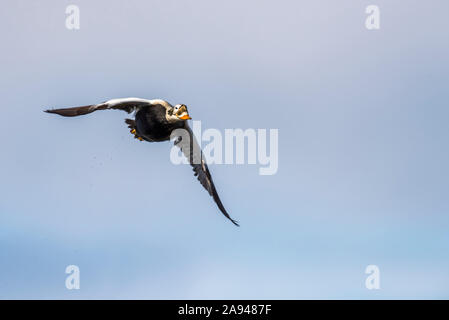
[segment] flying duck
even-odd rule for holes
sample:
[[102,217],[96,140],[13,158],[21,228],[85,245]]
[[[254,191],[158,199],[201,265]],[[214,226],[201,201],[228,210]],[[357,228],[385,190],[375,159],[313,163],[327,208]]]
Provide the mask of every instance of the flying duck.
[[119,99],[113,99],[99,104],[68,108],[54,109],[44,110],[48,113],[54,113],[66,117],[71,117],[85,115],[98,110],[106,110],[110,109],[119,110],[123,110],[129,113],[134,112],[134,119],[124,119],[134,137],[140,141],[157,142],[170,140],[172,132],[177,129],[186,129],[181,131],[187,132],[190,138],[183,141],[182,135],[177,136],[174,144],[180,148],[193,168],[194,174],[202,185],[213,198],[223,215],[231,221],[234,225],[239,226],[237,222],[230,217],[223,205],[218,195],[212,178],[202,152],[187,122],[191,118],[188,113],[187,106],[183,104],[178,104],[173,106],[165,100],[157,99],[150,100],[137,98],[123,98]]

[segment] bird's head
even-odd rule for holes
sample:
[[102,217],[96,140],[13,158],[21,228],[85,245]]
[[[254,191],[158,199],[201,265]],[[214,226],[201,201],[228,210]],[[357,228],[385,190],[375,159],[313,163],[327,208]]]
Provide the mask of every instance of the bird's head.
[[174,116],[175,116],[180,120],[188,120],[192,118],[189,115],[186,105],[182,104],[179,104],[174,107],[173,112]]

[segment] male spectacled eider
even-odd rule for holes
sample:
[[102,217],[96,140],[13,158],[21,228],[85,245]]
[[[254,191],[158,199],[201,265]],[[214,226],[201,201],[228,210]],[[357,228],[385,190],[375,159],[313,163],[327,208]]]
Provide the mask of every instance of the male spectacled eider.
[[166,101],[159,99],[149,100],[137,98],[125,98],[123,99],[113,99],[99,104],[68,108],[44,110],[48,113],[54,113],[62,116],[69,117],[78,116],[88,114],[98,110],[112,109],[123,110],[129,113],[135,112],[134,120],[130,119],[126,119],[125,121],[134,137],[142,141],[157,142],[170,140],[171,133],[177,129],[184,129],[190,137],[190,146],[187,148],[183,145],[182,136],[176,137],[175,144],[181,149],[191,165],[195,174],[200,182],[213,198],[221,212],[238,227],[240,225],[229,216],[220,199],[217,192],[207,165],[204,160],[202,152],[187,122],[190,118],[186,105],[180,104],[173,106]]

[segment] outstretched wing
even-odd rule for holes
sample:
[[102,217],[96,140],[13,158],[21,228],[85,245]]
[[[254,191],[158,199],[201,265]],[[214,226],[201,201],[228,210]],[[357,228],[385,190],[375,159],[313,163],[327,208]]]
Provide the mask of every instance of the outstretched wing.
[[191,129],[185,121],[185,127],[184,134],[178,136],[175,141],[175,145],[179,147],[193,168],[194,174],[202,185],[208,192],[212,196],[218,207],[225,217],[229,219],[231,222],[237,226],[239,226],[238,222],[232,219],[224,207],[221,201],[217,192],[212,178],[210,172],[206,163],[202,152],[195,138]]
[[69,117],[78,116],[88,114],[98,110],[103,110],[112,109],[121,110],[125,111],[129,113],[136,111],[140,108],[158,104],[162,105],[167,108],[171,106],[166,101],[158,99],[151,100],[136,98],[122,98],[120,99],[115,99],[109,100],[99,104],[68,108],[53,109],[45,110],[45,112],[58,114],[62,116]]

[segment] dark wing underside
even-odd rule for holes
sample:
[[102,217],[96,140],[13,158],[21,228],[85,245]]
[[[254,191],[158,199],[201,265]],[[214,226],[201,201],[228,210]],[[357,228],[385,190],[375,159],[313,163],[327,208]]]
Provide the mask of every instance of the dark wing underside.
[[130,113],[141,107],[146,106],[152,105],[152,101],[150,100],[135,98],[126,98],[122,99],[115,99],[104,102],[99,104],[76,107],[44,110],[45,112],[58,114],[62,116],[69,117],[78,116],[88,114],[98,110],[105,110],[109,109],[118,110],[122,110]]
[[194,136],[192,131],[186,121],[185,128],[186,134],[191,138],[183,140],[181,135],[175,141],[175,145],[178,146],[186,157],[193,168],[194,174],[202,185],[208,192],[212,196],[218,207],[225,217],[229,219],[231,222],[237,226],[239,226],[238,222],[232,219],[224,207],[221,201],[217,192],[212,178],[202,152]]

